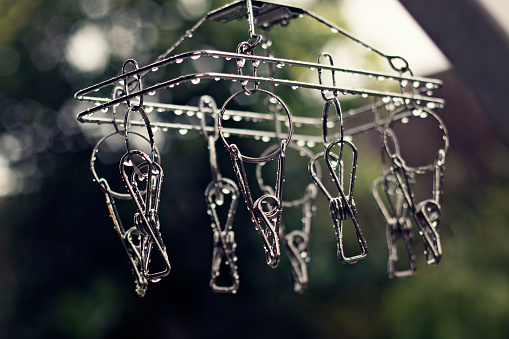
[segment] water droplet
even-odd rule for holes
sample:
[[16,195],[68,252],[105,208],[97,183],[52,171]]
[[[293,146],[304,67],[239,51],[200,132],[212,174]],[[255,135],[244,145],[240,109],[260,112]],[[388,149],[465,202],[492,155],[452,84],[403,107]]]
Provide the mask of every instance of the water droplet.
[[231,57],[226,57],[225,59],[228,61],[232,59]]
[[195,112],[190,110],[186,112],[186,115],[190,117],[194,116],[195,114]]
[[264,136],[260,139],[264,142],[266,142],[270,141],[270,137],[266,136]]
[[420,117],[424,119],[425,118],[427,118],[428,114],[426,111],[422,111],[422,114],[421,112]]
[[274,83],[275,88],[276,87],[279,86],[279,83]]
[[413,115],[416,116],[420,116],[421,112],[422,114],[422,109],[414,109],[412,112]]
[[152,67],[152,72],[154,72],[158,71],[159,67],[154,67],[153,69]]
[[291,86],[292,90],[297,90],[298,88],[298,86],[292,86],[292,88]]
[[381,99],[383,103],[387,103],[390,102],[390,97],[384,97]]
[[160,278],[154,278],[150,280],[152,283],[156,283],[160,281],[162,279]]
[[223,120],[229,120],[230,119],[230,115],[226,114],[223,116]]
[[225,132],[224,134],[223,132],[224,137],[226,138],[230,137],[230,133]]
[[331,32],[334,33],[339,33],[339,30],[335,28],[331,28]]
[[317,70],[315,69],[317,68],[313,67],[308,68],[312,71]]
[[420,86],[420,82],[418,81],[414,81],[413,84],[412,84],[414,88],[418,88]]
[[194,55],[190,57],[192,58],[190,59],[196,60],[200,58],[202,56],[200,55]]
[[258,135],[255,135],[254,138],[255,140],[259,140],[262,138]]
[[242,118],[240,116],[236,115],[232,117],[232,119],[237,122],[240,121],[241,121]]
[[151,113],[153,111],[154,107],[152,106],[149,106],[145,107],[145,112],[147,113]]
[[133,163],[131,159],[127,159],[126,160],[125,159],[123,163],[125,166],[129,166],[132,167],[133,165]]
[[221,79],[219,78],[214,78],[215,81],[219,81]]
[[378,81],[382,81],[385,80],[385,77],[383,76],[378,76],[377,79]]
[[179,132],[179,134],[184,135],[185,135],[189,132],[188,131],[187,129],[180,129]]
[[296,142],[298,146],[302,147],[305,146],[305,141],[301,140],[299,140]]
[[404,79],[400,81],[400,85],[403,87],[406,87],[408,84],[408,80]]
[[107,113],[108,111],[108,107],[105,107],[100,110],[104,113]]
[[176,110],[175,109],[174,114],[178,116],[183,114],[183,110]]
[[176,60],[175,63],[179,64],[183,62],[183,59],[180,58]]
[[276,67],[280,69],[284,67],[284,63],[280,62],[281,63],[277,63]]
[[157,112],[161,113],[162,112],[163,112],[167,111],[163,108],[161,107],[157,109]]
[[409,119],[405,117],[406,118],[401,119],[401,121],[403,124],[407,124],[409,121]]
[[361,96],[363,98],[367,98],[368,96],[368,94],[364,93],[362,93]]
[[125,83],[123,79],[120,79],[118,82],[122,85],[126,84]]
[[200,83],[201,79],[199,78],[194,78],[196,79],[192,79],[191,82],[192,84],[196,84],[195,85]]
[[309,141],[306,143],[308,147],[313,147],[317,144],[313,141]]
[[83,99],[83,95],[82,97],[81,95],[77,97],[77,100],[82,100]]

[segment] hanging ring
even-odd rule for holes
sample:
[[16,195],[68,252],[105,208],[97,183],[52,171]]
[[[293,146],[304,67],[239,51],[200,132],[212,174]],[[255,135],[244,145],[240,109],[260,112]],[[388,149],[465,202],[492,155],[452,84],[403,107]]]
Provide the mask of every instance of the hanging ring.
[[[422,172],[431,171],[435,169],[435,163],[431,163],[427,165],[420,166],[414,167],[410,167],[405,164],[402,157],[399,143],[394,130],[389,126],[384,129],[382,136],[382,146],[386,153],[391,159],[396,161],[403,165],[407,171],[416,172]],[[443,122],[440,117],[433,112],[429,110],[425,109],[420,109],[422,113],[418,116],[413,114],[409,117],[419,117],[423,119],[422,114],[426,114],[426,118],[430,116],[436,120],[439,128],[442,132],[442,137],[444,144],[442,148],[440,148],[438,152],[443,155],[444,159],[449,147],[449,140],[447,128]],[[392,143],[393,147],[389,147],[389,143]]]
[[[113,197],[117,199],[127,200],[131,199],[131,195],[128,193],[119,193],[106,188],[101,183],[104,179],[99,177],[97,172],[95,168],[95,163],[97,158],[97,154],[101,146],[105,141],[107,139],[120,133],[114,132],[101,138],[92,151],[92,155],[90,161],[90,168],[94,179],[99,185],[102,191],[109,194]],[[136,135],[142,138],[150,143],[150,140],[144,135],[135,131],[128,131],[128,133]],[[155,154],[155,158],[159,164],[160,157],[159,156],[159,152],[158,148],[154,145]]]
[[[230,96],[225,102],[222,107],[219,113],[218,122],[218,126],[219,134],[223,143],[228,150],[231,150],[231,146],[227,141],[224,135],[223,130],[223,117],[225,113],[227,104],[236,97],[241,94],[247,94],[243,91],[239,91]],[[261,89],[251,89],[250,91],[254,93],[256,92],[260,92],[270,96],[276,100],[282,106],[286,113],[288,118],[288,129],[287,142],[290,142],[292,136],[293,130],[292,117],[288,107],[286,105],[279,97],[272,93],[268,91]],[[239,160],[247,162],[254,163],[266,162],[272,160],[276,157],[282,152],[280,147],[270,154],[259,158],[245,156],[238,152]]]

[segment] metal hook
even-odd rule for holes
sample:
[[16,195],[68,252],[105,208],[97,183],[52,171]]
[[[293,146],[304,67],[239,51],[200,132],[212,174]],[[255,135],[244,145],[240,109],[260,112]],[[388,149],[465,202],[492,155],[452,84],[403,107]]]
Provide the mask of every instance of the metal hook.
[[[333,60],[332,56],[328,53],[324,52],[319,55],[317,63],[321,63],[321,58],[325,57],[329,59],[330,66],[334,66]],[[331,97],[326,97],[326,91],[322,89],[321,93],[324,100],[327,101],[331,100],[333,98],[337,97],[337,91],[333,91],[333,96]],[[332,85],[334,87],[336,87],[336,84],[335,71],[331,69]],[[318,68],[318,76],[319,84],[323,86],[322,77],[322,69]]]
[[332,104],[335,110],[338,117],[338,122],[340,127],[340,131],[339,140],[343,140],[344,136],[344,127],[341,108],[339,101],[336,97],[331,97],[324,102],[322,113],[322,132],[324,145],[325,149],[329,143],[327,140],[328,130],[328,112],[331,105]]
[[[126,76],[123,80],[123,89],[126,96],[131,95],[131,89],[138,87],[138,91],[141,92],[143,89],[141,76],[139,74],[135,74],[134,77],[136,81],[134,82],[128,83]],[[129,59],[124,62],[122,69],[122,73],[123,75],[127,73],[127,66],[130,64],[134,65],[136,72],[139,68],[138,63],[133,59]],[[130,100],[126,100],[127,105],[135,111],[142,107],[143,103],[143,95],[138,96],[139,100],[138,105],[132,105]]]
[[[221,181],[222,176],[217,162],[216,142],[219,137],[218,118],[218,113],[217,106],[213,98],[209,96],[200,97],[199,109],[202,115],[201,118],[201,122],[202,132],[207,141],[208,145],[209,155],[209,159],[211,170],[212,178],[212,182],[217,182]],[[209,111],[214,121],[214,133],[210,135],[206,128],[206,116]],[[216,199],[220,200],[224,199],[221,190],[217,184],[215,190]]]

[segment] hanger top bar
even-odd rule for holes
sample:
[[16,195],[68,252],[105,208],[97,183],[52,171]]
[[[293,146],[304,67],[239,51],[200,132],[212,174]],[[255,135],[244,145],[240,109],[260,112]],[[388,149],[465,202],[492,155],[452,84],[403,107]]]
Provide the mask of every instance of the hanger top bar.
[[[261,1],[252,1],[254,21],[255,26],[264,29],[269,29],[278,24],[285,25],[292,19],[297,18],[305,13],[305,11],[299,8]],[[243,21],[246,17],[246,5],[245,1],[239,1],[218,9],[208,14],[207,18],[214,21],[225,23],[235,20]]]

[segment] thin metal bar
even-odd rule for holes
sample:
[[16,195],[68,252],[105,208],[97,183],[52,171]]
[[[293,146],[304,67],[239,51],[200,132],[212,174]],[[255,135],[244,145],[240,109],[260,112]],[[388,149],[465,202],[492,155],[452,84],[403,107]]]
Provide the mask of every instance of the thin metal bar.
[[307,62],[263,56],[211,50],[198,50],[184,53],[160,60],[148,65],[139,68],[139,69],[119,75],[79,91],[74,95],[79,101],[82,96],[98,90],[109,85],[115,84],[130,77],[140,74],[145,74],[149,71],[158,71],[161,67],[175,63],[180,64],[183,60],[190,59],[195,60],[202,57],[222,57],[227,60],[242,59],[285,66],[305,67],[313,71],[318,69],[335,71],[349,73],[355,75],[373,77],[371,78],[401,81],[406,81],[410,83],[429,84],[431,90],[438,88],[443,84],[440,80],[422,77],[406,76],[381,72],[342,68],[330,65],[311,62]]
[[[185,82],[197,83],[203,79],[212,79],[216,81],[222,80],[243,81],[291,86],[293,88],[302,88],[331,91],[336,91],[343,94],[358,95],[365,97],[371,96],[391,98],[405,101],[407,103],[415,102],[418,104],[423,103],[436,105],[441,108],[445,103],[444,99],[419,95],[381,91],[377,90],[350,88],[335,86],[329,86],[306,82],[253,76],[219,73],[212,72],[210,73],[200,73],[185,75],[147,87],[140,91],[134,92],[94,107],[88,109],[78,114],[78,120],[81,121],[83,117],[117,104],[148,94],[167,87],[171,88]],[[78,99],[83,99],[83,97],[78,97]]]
[[[398,121],[413,115],[410,111],[405,111],[389,118],[383,119],[377,122],[372,122],[363,124],[350,128],[345,129],[344,136],[351,136],[370,131],[384,125],[390,121]],[[277,132],[258,130],[250,130],[238,128],[228,128],[224,127],[222,132],[227,135],[232,135],[248,137],[264,141],[268,141],[273,139],[277,139]],[[172,130],[185,131],[184,135],[189,131],[193,131],[202,132],[202,127],[200,123],[193,124],[191,123],[173,123],[152,121],[151,124],[154,130],[160,130],[165,131]],[[323,143],[323,135],[312,135],[292,134],[292,140],[299,144],[299,142],[308,143],[308,147],[314,147],[314,145]],[[99,125],[104,124],[112,124],[115,122],[119,125],[123,125],[124,121],[120,119],[105,118],[93,116],[88,117],[84,117],[82,122],[87,123],[95,123]],[[146,127],[144,120],[133,120],[130,122],[132,126]],[[213,133],[215,128],[212,126],[206,126],[205,131]],[[339,133],[331,134],[332,139],[339,138]]]

